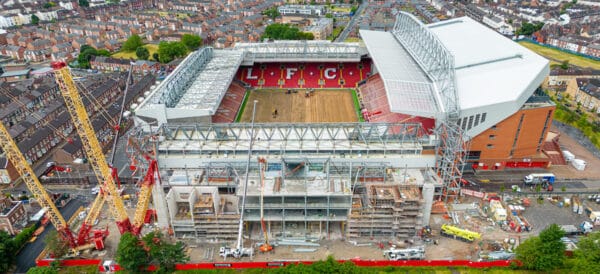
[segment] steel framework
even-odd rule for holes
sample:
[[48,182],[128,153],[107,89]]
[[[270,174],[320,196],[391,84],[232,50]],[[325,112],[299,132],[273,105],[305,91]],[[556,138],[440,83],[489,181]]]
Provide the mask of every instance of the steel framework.
[[339,61],[356,62],[360,61],[361,56],[367,52],[357,43],[334,43],[327,41],[276,41],[265,43],[237,43],[233,49],[245,51],[244,64],[250,64],[257,62],[277,62],[296,61],[300,62],[313,61]]
[[[317,154],[322,153],[326,154],[361,153],[366,156],[370,153],[384,154],[421,154],[423,138],[428,138],[420,124],[390,123],[326,123],[286,124],[270,123],[268,124],[255,124],[254,139],[254,151],[263,155],[283,155],[287,152],[291,152]],[[233,156],[247,153],[252,134],[251,125],[243,123],[233,124],[208,124],[180,125],[164,124],[159,128],[158,133],[162,140],[158,148],[159,153],[173,153],[212,154],[218,152],[228,152]]]
[[163,104],[169,107],[174,107],[184,95],[190,85],[196,77],[199,72],[213,56],[213,48],[204,48],[194,52],[184,59],[181,63],[155,90],[147,101],[157,104]]
[[428,28],[412,15],[404,12],[400,12],[392,32],[397,39],[407,50],[432,80],[438,92],[437,98],[444,113],[444,119],[440,121],[435,134],[440,138],[436,148],[436,164],[437,172],[443,182],[443,195],[445,199],[452,198],[460,194],[460,180],[466,159],[466,148],[467,144],[463,138],[463,133],[458,123],[460,112],[458,93],[456,87],[454,57]]

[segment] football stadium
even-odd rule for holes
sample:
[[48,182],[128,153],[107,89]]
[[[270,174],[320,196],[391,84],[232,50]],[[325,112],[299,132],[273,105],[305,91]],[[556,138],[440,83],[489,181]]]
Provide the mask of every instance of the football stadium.
[[337,43],[325,41],[279,41],[260,43],[240,43],[229,49],[203,48],[190,54],[165,80],[155,86],[142,102],[131,109],[139,130],[131,137],[137,141],[135,148],[154,152],[161,171],[162,183],[154,192],[154,206],[157,210],[159,226],[172,228],[176,237],[192,237],[209,241],[228,242],[239,239],[242,227],[251,238],[262,238],[261,223],[265,226],[270,239],[349,239],[362,237],[408,239],[428,223],[434,199],[453,199],[460,191],[462,171],[548,166],[554,160],[543,151],[555,107],[538,88],[550,71],[547,60],[467,17],[425,25],[410,14],[400,12],[393,30],[387,32],[360,30],[363,43]]

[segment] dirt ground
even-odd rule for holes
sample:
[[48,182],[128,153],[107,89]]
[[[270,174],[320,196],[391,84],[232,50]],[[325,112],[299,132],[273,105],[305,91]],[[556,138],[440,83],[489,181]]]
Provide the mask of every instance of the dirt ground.
[[[561,134],[559,138],[559,144],[563,150],[567,150],[574,154],[577,159],[584,159],[587,163],[587,168],[583,171],[577,170],[570,165],[564,166],[553,166],[551,169],[557,176],[562,178],[585,179],[600,179],[600,169],[595,167],[600,167],[600,159],[597,158],[584,147],[580,145],[577,141],[566,134]],[[558,130],[554,127],[552,127],[552,131],[557,132]]]
[[[250,122],[252,117],[253,105],[254,100],[258,101],[256,111],[255,122],[267,122],[271,123],[282,122],[356,122],[358,119],[354,106],[351,91],[337,90],[317,90],[309,98],[305,97],[305,89],[299,89],[297,93],[287,94],[286,90],[266,90],[250,91],[249,97],[245,108],[241,118],[241,122]],[[274,110],[277,110],[277,115],[273,115]]]

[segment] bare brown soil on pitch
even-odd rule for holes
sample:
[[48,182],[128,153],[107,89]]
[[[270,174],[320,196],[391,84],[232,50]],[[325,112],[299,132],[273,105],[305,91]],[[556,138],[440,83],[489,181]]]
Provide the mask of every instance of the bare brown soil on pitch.
[[[285,90],[261,90],[257,91],[251,91],[245,109],[239,122],[250,122],[251,120],[254,100],[258,100],[255,121],[259,123],[264,122],[270,123],[285,122],[354,122],[358,121],[354,107],[351,92],[342,90],[321,90],[315,91],[310,97],[306,98],[304,90],[300,90],[296,93],[287,94]],[[277,116],[273,115],[274,109],[277,109]]]

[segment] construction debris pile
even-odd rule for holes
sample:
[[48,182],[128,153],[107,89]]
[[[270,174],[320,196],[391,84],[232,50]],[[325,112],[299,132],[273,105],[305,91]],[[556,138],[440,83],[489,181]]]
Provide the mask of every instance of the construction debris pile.
[[517,239],[513,238],[507,238],[502,241],[486,241],[482,242],[481,247],[479,254],[479,260],[484,261],[507,260],[514,259],[515,255],[514,250],[519,244]]

